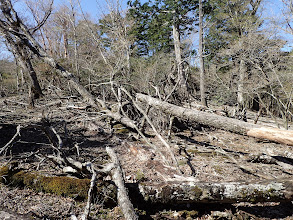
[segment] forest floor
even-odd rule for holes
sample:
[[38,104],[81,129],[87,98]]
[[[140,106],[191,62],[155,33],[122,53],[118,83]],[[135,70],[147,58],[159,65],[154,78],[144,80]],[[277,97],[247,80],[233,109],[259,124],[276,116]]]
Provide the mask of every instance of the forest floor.
[[[253,138],[207,127],[195,126],[178,131],[173,131],[168,141],[178,162],[181,174],[174,167],[163,164],[161,156],[155,153],[147,143],[138,138],[136,134],[127,129],[112,125],[103,115],[88,108],[74,97],[69,97],[65,99],[45,100],[38,101],[34,109],[29,108],[24,97],[5,97],[0,99],[0,149],[8,143],[15,134],[17,126],[20,125],[20,135],[0,157],[0,167],[6,165],[11,161],[20,160],[18,167],[25,170],[36,171],[46,176],[63,175],[62,170],[49,160],[44,159],[43,155],[52,153],[50,142],[44,133],[39,128],[42,117],[48,118],[64,142],[64,149],[75,159],[82,162],[90,161],[96,164],[104,164],[109,159],[105,150],[106,146],[113,146],[118,155],[125,175],[126,184],[130,186],[138,182],[166,182],[186,179],[190,181],[211,182],[255,181],[293,178],[293,147]],[[135,203],[136,199],[130,192],[130,196],[136,209],[140,214],[141,219],[293,219],[293,203],[269,202],[265,203],[205,204],[163,204]],[[69,219],[72,214],[77,215],[83,211],[85,203],[73,199],[35,191],[25,188],[16,188],[1,184],[0,190],[0,216],[5,212],[8,219]],[[123,219],[121,212],[116,206],[108,207],[103,206],[103,201],[96,201],[92,209],[92,219]],[[168,159],[168,152],[158,139],[153,135],[151,131],[147,131],[149,141],[155,144]],[[266,116],[260,118],[258,123],[275,126],[275,121]],[[250,122],[257,113],[248,112]],[[166,138],[166,131],[161,132]]]

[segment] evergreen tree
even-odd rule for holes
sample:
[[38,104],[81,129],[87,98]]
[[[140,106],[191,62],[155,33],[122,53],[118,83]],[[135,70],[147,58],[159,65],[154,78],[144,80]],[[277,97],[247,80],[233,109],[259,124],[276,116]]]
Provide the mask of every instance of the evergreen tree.
[[137,47],[137,54],[142,55],[151,55],[157,52],[163,52],[167,53],[174,50],[172,29],[174,24],[178,29],[181,37],[184,36],[188,36],[194,28],[196,19],[197,17],[195,12],[198,6],[197,2],[189,0],[173,1],[175,0],[161,0],[149,1],[143,4],[138,0],[132,0],[127,2],[130,7],[128,16],[134,21],[134,25],[130,33],[136,38],[135,46]]
[[211,12],[207,18],[211,26],[210,26],[206,36],[206,50],[209,55],[209,59],[212,59],[217,53],[221,49],[225,48],[229,45],[234,43],[242,37],[253,31],[257,30],[262,24],[261,20],[257,13],[262,0],[210,0],[209,3],[211,8]]

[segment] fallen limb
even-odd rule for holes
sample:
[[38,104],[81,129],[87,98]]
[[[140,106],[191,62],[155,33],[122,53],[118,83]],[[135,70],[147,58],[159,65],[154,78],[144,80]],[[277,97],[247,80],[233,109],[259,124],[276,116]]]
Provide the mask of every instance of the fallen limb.
[[135,220],[139,217],[135,214],[133,206],[129,199],[127,190],[124,183],[123,175],[121,166],[117,156],[113,149],[107,146],[106,150],[114,164],[114,168],[111,171],[111,173],[112,179],[117,187],[118,193],[117,191],[117,195],[118,203],[124,215],[125,219],[130,220]]
[[3,152],[7,151],[7,150],[13,141],[19,136],[20,136],[20,130],[21,126],[19,124],[16,129],[16,133],[15,134],[6,145],[2,147],[0,151],[0,156]]
[[200,203],[225,203],[248,202],[289,202],[293,200],[293,179],[288,180],[281,180],[253,183],[237,182],[215,183],[189,182],[176,182],[154,183],[143,183],[139,184],[139,190],[145,200],[148,200],[154,203],[160,202],[161,203],[187,203],[191,202]]
[[83,214],[81,217],[82,220],[87,220],[89,217],[90,212],[90,208],[93,196],[94,188],[95,184],[96,186],[97,172],[96,174],[95,170],[92,166],[91,164],[91,169],[93,174],[92,175],[91,181],[90,183],[90,187],[88,193],[87,203]]
[[259,125],[249,123],[235,119],[222,116],[210,113],[182,107],[171,104],[143,94],[137,93],[136,98],[140,101],[145,102],[150,105],[174,116],[196,122],[200,124],[209,126],[229,131],[240,134],[262,139],[266,139],[272,141],[293,146],[293,131],[285,130],[269,127],[263,127]]

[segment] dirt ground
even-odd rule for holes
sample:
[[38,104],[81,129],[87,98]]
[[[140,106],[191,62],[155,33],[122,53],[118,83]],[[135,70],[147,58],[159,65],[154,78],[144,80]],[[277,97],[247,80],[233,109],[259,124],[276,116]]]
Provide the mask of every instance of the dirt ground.
[[[35,109],[31,109],[23,102],[19,102],[19,96],[0,99],[0,149],[8,143],[15,134],[17,125],[21,125],[20,135],[0,157],[0,166],[6,165],[10,161],[17,160],[21,161],[18,166],[26,170],[36,170],[45,175],[63,175],[62,170],[41,156],[52,153],[52,148],[48,139],[39,127],[42,118],[48,118],[64,142],[64,148],[70,156],[81,162],[90,161],[98,165],[106,163],[108,159],[105,149],[106,145],[113,147],[118,155],[125,175],[126,184],[130,185],[141,181],[154,182],[164,182],[180,180],[207,182],[254,181],[293,178],[293,147],[256,139],[221,130],[199,126],[195,126],[178,131],[173,131],[168,141],[179,164],[180,173],[174,166],[165,164],[162,157],[147,143],[126,128],[116,126],[101,114],[92,110],[74,98],[70,97],[54,104],[51,99],[52,105],[48,105],[48,100],[38,102]],[[153,205],[135,203],[136,199],[131,197],[131,191],[130,196],[134,202],[134,206],[140,214],[141,219],[293,219],[293,203],[240,203],[227,205],[221,204],[159,204]],[[71,198],[64,198],[49,194],[38,193],[28,189],[12,188],[8,185],[0,185],[0,209],[8,213],[21,215],[17,219],[69,219],[72,214],[77,215],[83,211],[84,203],[78,202]],[[103,207],[103,202],[97,200],[92,213],[92,219],[123,219],[121,213],[117,207]],[[158,148],[169,161],[170,154],[157,138],[153,135],[152,131],[146,131],[149,135],[148,140]],[[272,120],[268,117],[261,117],[259,123],[275,126]],[[255,113],[249,112],[248,117],[252,120]],[[165,138],[168,132],[161,131]]]

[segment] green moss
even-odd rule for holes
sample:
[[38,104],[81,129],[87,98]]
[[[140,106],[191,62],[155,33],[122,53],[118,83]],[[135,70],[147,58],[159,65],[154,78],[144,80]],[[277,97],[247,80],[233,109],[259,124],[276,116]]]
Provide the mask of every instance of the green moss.
[[50,177],[42,176],[37,174],[20,171],[12,176],[10,179],[13,186],[26,187],[30,188],[39,192],[43,192],[50,193],[62,196],[76,198],[80,200],[83,200],[87,198],[87,194],[89,187],[90,183],[90,179],[75,179],[68,177]]
[[188,153],[197,154],[199,151],[196,149],[188,149],[187,151]]
[[123,125],[121,124],[116,124],[113,126],[114,132],[114,133],[118,134],[123,133],[127,133],[131,131]]
[[179,212],[180,216],[187,219],[187,218],[191,218],[191,219],[195,218],[199,216],[199,212],[195,210],[187,211],[189,210],[184,210]]
[[[52,177],[43,176],[39,174],[31,172],[19,171],[11,171],[8,166],[6,167],[1,167],[0,172],[1,176],[6,176],[4,184],[9,184],[10,186],[21,187],[26,187],[39,192],[51,193],[56,195],[75,198],[75,199],[83,201],[83,200],[87,199],[89,186],[90,186],[90,179],[79,179],[67,177],[54,176]],[[106,182],[96,183],[96,195],[103,196],[107,191],[107,196],[106,196],[108,200],[115,200],[116,196],[116,190],[115,186]]]
[[5,183],[5,181],[8,175],[9,171],[9,167],[7,166],[2,166],[4,167],[0,167],[0,183]]
[[195,198],[199,200],[203,193],[202,189],[198,188],[200,187],[194,186],[192,189],[192,193],[195,197]]
[[75,179],[67,177],[41,177],[39,181],[38,188],[43,191],[54,194],[62,196],[77,198],[83,200],[87,198],[88,188],[89,190],[90,180],[88,179]]
[[143,172],[144,171],[138,170],[136,173],[136,180],[139,182],[146,180],[145,176]]
[[222,167],[218,166],[214,166],[213,169],[214,169],[216,173],[223,174],[224,174],[224,169]]
[[171,198],[172,200],[173,189],[169,186],[167,185],[163,187],[159,196],[160,197],[161,197],[163,203],[166,203],[170,202]]
[[214,155],[210,152],[201,152],[196,149],[192,150],[194,149],[189,149],[186,151],[190,154],[192,154],[204,157],[213,157]]
[[187,159],[183,159],[179,161],[178,164],[180,166],[186,165],[187,163]]
[[278,192],[275,189],[271,188],[267,190],[259,190],[255,189],[254,188],[253,193],[249,193],[245,190],[241,191],[241,196],[247,200],[248,201],[252,203],[259,202],[264,202],[274,200],[275,198],[279,198]]

